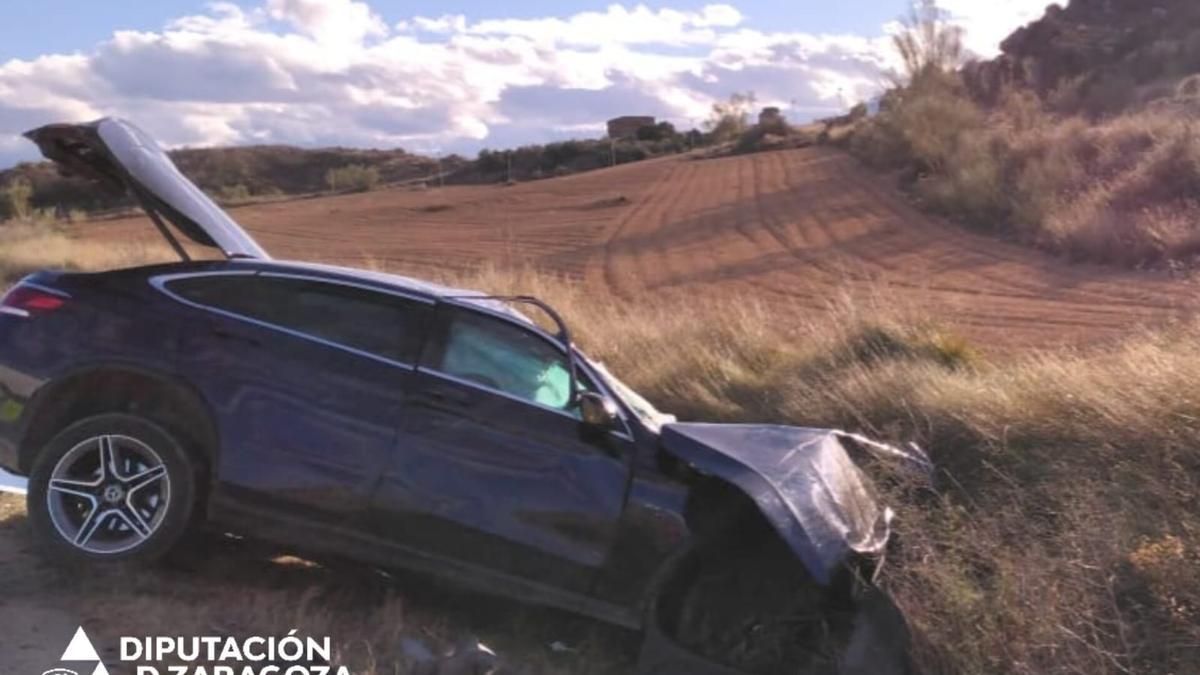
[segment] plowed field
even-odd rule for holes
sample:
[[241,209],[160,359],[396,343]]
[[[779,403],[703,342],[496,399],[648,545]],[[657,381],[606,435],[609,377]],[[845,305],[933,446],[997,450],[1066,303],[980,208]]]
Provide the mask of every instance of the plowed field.
[[[853,159],[833,149],[811,148],[714,159],[669,157],[579,175],[507,186],[458,186],[425,190],[386,189],[368,193],[276,202],[235,209],[233,213],[275,257],[358,263],[365,257],[419,274],[424,268],[468,269],[485,261],[533,265],[565,274],[620,296],[679,292],[683,302],[701,302],[715,294],[748,294],[777,306],[782,319],[822,309],[840,295],[882,297],[942,318],[984,344],[1013,346],[1092,342],[1189,314],[1198,305],[1196,284],[1157,273],[1130,272],[1067,262],[1022,246],[971,233],[915,210],[892,186],[891,180],[865,170]],[[127,235],[133,229],[148,232],[148,225],[129,219],[96,227],[97,236]]]

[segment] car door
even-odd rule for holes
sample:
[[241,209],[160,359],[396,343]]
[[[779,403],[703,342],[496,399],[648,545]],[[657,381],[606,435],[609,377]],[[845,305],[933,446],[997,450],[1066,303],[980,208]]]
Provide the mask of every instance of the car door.
[[[619,430],[609,432],[586,428],[575,413],[567,410],[568,375],[565,351],[541,332],[506,317],[451,304],[439,307],[436,333],[427,342],[409,399],[409,409],[396,448],[374,500],[376,527],[397,542],[510,574],[573,590],[585,591],[608,556],[630,478],[633,455],[628,435]],[[593,386],[585,373],[580,384]]]
[[364,527],[369,497],[390,454],[432,305],[425,301],[348,284],[310,278],[263,274],[186,275],[161,281],[163,291],[203,311],[190,313],[194,324],[180,343],[179,368],[187,379],[197,384],[221,420],[218,498],[232,499],[244,506],[268,507],[352,527]]

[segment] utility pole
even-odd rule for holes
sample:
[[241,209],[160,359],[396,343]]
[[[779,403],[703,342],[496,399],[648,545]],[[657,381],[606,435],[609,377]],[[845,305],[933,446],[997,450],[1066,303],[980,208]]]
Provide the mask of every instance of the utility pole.
[[616,139],[610,137],[610,166],[615,167],[616,163],[615,147]]

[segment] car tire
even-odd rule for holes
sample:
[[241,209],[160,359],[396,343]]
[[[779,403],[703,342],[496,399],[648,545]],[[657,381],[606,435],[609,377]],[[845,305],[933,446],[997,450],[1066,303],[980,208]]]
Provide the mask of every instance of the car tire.
[[36,457],[28,482],[27,509],[35,537],[54,561],[64,563],[144,563],[159,560],[175,547],[192,527],[197,500],[197,465],[176,436],[154,422],[132,414],[102,414],[79,420],[55,436]]

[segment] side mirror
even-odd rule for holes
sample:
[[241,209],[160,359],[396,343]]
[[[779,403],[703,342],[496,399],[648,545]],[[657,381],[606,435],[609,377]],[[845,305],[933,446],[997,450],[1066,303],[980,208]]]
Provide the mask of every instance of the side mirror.
[[612,400],[596,392],[585,391],[578,394],[578,401],[582,420],[585,425],[599,429],[609,429],[613,427],[619,415],[616,405]]

